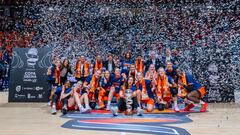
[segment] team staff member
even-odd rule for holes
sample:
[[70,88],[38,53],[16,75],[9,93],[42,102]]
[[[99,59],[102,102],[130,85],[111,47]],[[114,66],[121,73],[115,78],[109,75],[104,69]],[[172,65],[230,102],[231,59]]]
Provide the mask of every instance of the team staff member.
[[103,62],[103,65],[105,68],[107,70],[111,73],[113,73],[115,68],[115,65],[112,54],[110,53],[109,53],[106,61]]
[[75,68],[75,78],[77,81],[81,81],[84,82],[86,78],[90,75],[90,64],[88,63],[83,55],[81,55],[79,59],[76,63]]
[[102,70],[103,66],[103,63],[100,55],[97,55],[95,62],[93,64],[94,73],[98,70]]
[[70,64],[69,60],[68,59],[64,59],[61,67],[61,81],[63,85],[67,80],[68,73],[69,74],[73,74]]

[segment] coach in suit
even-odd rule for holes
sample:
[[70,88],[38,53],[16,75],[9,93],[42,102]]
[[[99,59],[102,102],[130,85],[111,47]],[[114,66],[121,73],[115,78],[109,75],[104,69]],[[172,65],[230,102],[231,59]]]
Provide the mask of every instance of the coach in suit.
[[152,64],[155,65],[155,69],[158,70],[159,68],[159,67],[163,66],[163,63],[161,62],[162,61],[156,58],[156,54],[153,52],[151,52],[150,57],[145,63],[145,71],[147,71],[148,70],[150,65]]
[[109,53],[106,61],[103,62],[103,66],[104,66],[106,70],[110,71],[110,73],[114,72],[115,66],[115,62],[114,64],[113,58],[111,53]]

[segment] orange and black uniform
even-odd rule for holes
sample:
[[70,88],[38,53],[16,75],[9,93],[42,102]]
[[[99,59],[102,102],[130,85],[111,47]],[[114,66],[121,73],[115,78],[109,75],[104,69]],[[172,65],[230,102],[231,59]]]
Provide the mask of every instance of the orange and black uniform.
[[191,74],[185,73],[184,73],[181,78],[182,79],[178,79],[178,81],[180,81],[185,85],[183,86],[187,93],[189,93],[193,91],[197,91],[200,95],[200,97],[203,97],[206,93],[205,87],[203,86],[195,80]]
[[[120,97],[120,98],[118,102],[118,107],[120,111],[126,111],[127,107],[126,100],[125,99]],[[132,106],[132,110],[137,109],[138,106],[137,97],[132,97],[132,100],[133,102],[131,106]],[[134,84],[131,88],[127,88],[130,89],[132,93],[135,91],[136,91],[136,87]],[[121,90],[123,94],[125,94],[126,88],[127,87],[123,85]]]
[[144,74],[144,64],[143,60],[138,60],[140,59],[136,60],[136,68],[137,72],[142,72],[140,73]]
[[167,102],[170,101],[170,100],[172,96],[171,91],[169,85],[170,83],[171,85],[172,78],[166,75],[165,75],[162,77],[158,76],[157,81],[157,88],[155,92],[157,97],[161,99],[162,99]]
[[100,89],[100,82],[99,84],[100,80],[101,79],[98,79],[94,76],[96,75],[91,75],[87,77],[85,82],[88,84],[90,84],[90,88],[88,94],[88,96],[90,100],[93,100],[98,98],[98,96],[96,92],[99,87]]
[[150,104],[154,106],[154,95],[151,89],[151,81],[149,80],[142,79],[139,83],[139,80],[136,84],[136,88],[137,90],[141,90],[142,94],[142,98],[141,100],[143,103]]

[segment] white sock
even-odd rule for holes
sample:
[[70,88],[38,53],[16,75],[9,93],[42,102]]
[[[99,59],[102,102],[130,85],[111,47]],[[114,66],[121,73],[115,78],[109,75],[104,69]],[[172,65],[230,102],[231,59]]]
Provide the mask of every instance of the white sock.
[[110,106],[111,102],[112,101],[108,101],[107,105]]
[[200,99],[200,104],[205,104],[205,102],[201,100]]
[[54,104],[53,103],[52,108],[56,108],[56,105]]
[[83,108],[82,107],[81,103],[79,106],[78,104],[79,109]]
[[177,101],[178,100],[174,101],[174,107],[177,107],[178,106]]

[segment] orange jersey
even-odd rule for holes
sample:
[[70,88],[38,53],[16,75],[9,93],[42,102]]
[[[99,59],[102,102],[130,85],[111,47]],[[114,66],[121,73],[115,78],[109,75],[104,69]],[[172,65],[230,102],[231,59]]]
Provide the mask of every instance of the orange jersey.
[[101,70],[103,66],[103,65],[102,61],[98,61],[96,60],[94,67],[94,72],[98,71],[96,70]]
[[84,62],[83,65],[84,63],[83,67],[83,71],[81,71],[81,67],[82,63],[78,61],[76,64],[75,71],[76,71],[75,76],[77,78],[83,77],[87,77],[89,75],[90,71],[89,65],[88,62]]
[[162,78],[159,76],[158,75],[157,82],[157,86],[156,95],[159,97],[171,97],[171,94],[168,83],[168,78],[165,74]]
[[61,84],[61,69],[57,67],[56,66],[54,75],[55,77],[55,83],[59,85]]
[[[184,87],[180,85],[179,88],[180,92],[179,96],[182,97],[186,97],[187,93],[187,91]],[[181,78],[181,79],[178,80],[178,82],[183,84],[187,86],[186,74],[184,73]]]
[[136,68],[137,72],[141,72],[142,74],[144,71],[144,62],[141,60],[136,60]]

